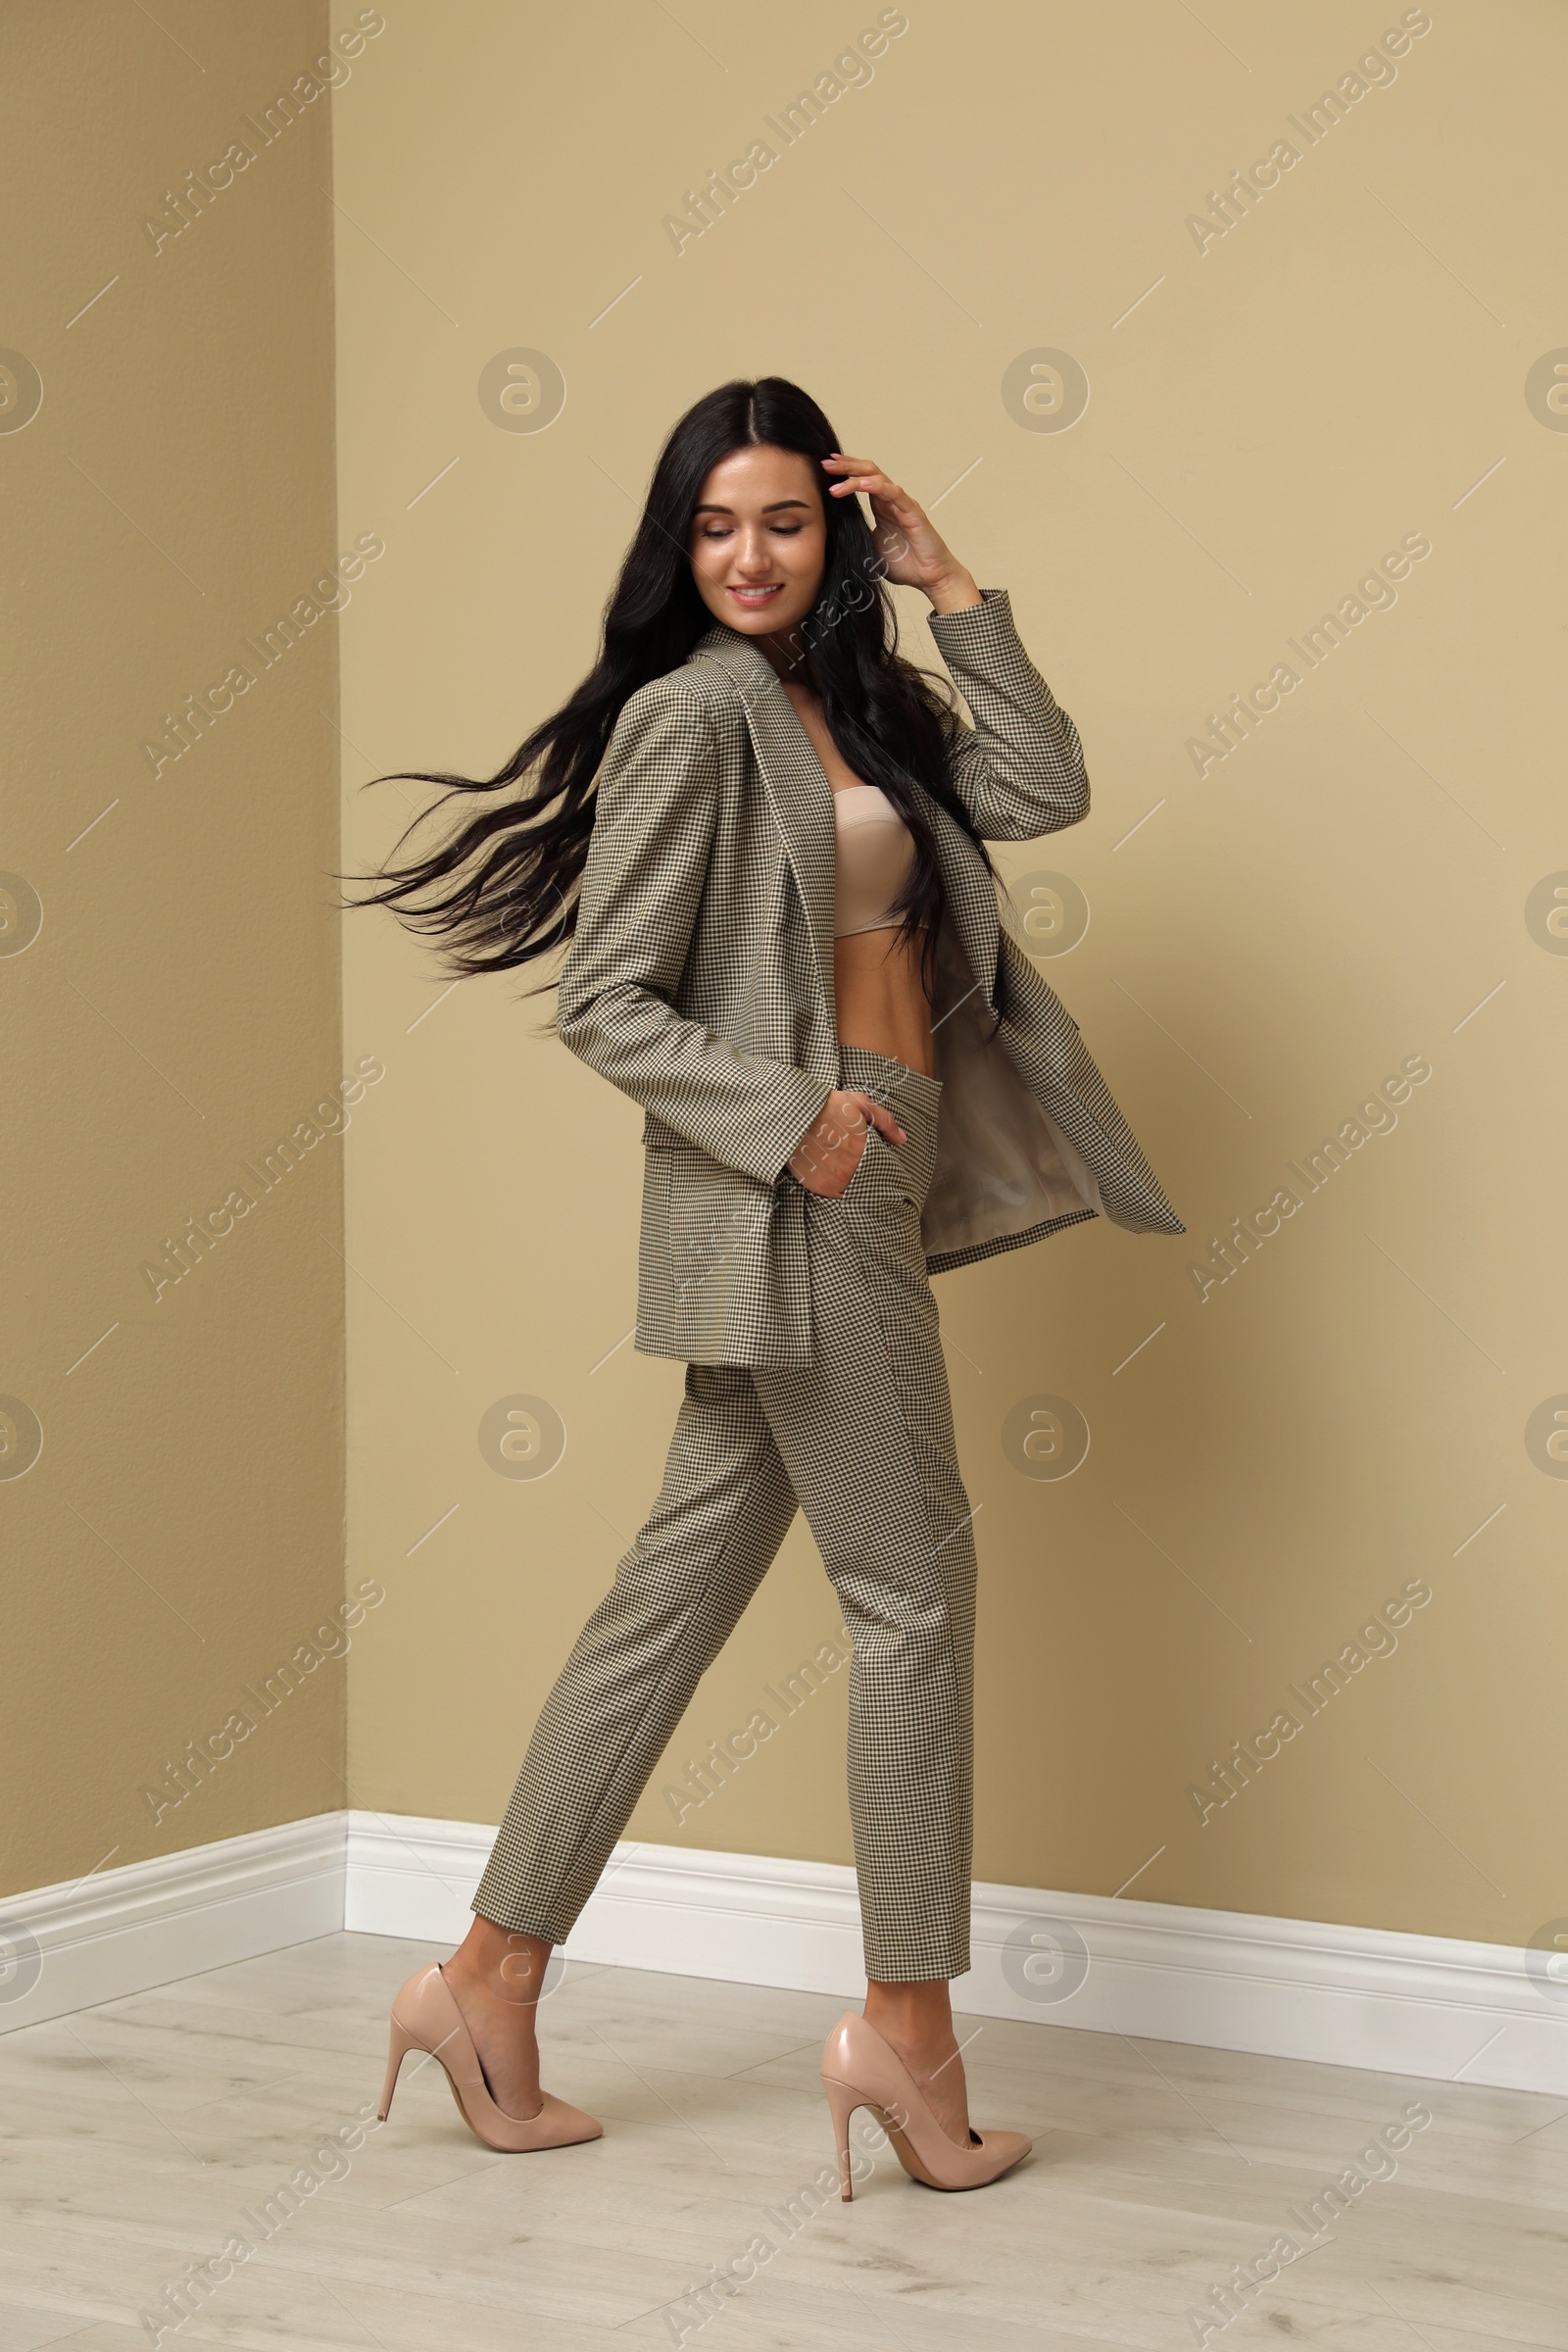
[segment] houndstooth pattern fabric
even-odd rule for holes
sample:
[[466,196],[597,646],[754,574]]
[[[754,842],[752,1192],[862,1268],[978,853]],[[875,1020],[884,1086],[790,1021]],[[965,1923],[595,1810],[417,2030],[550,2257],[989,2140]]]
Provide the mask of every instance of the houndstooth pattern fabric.
[[872,1127],[846,1195],[829,1200],[797,1187],[808,1228],[810,1308],[820,1344],[810,1364],[798,1367],[689,1366],[661,1494],[547,1700],[472,1908],[500,1926],[564,1943],[698,1684],[770,1566],[800,1502],[851,1629],[849,1790],[867,1976],[879,1983],[948,1979],[968,1971],[975,1552],[919,1219],[934,1157],[942,1083],[863,1049],[842,1049],[840,1081],[891,1103],[909,1139],[894,1147]]
[[[623,708],[603,766],[574,939],[561,975],[557,1027],[567,1048],[644,1106],[646,1157],[639,1249],[638,1349],[694,1362],[754,1367],[803,1365],[812,1358],[808,1212],[786,1163],[837,1082],[832,931],[836,846],[831,787],[803,725],[760,647],[736,631],[715,625],[681,668],[643,687]],[[1002,957],[1013,992],[1001,1042],[1024,1083],[1093,1169],[1107,1215],[1130,1231],[1184,1231],[1059,999],[1000,923],[995,886],[972,841],[937,801],[924,794],[953,926],[976,982],[993,1001]],[[1079,738],[1019,643],[1006,591],[988,590],[978,608],[930,618],[933,637],[975,720],[951,728],[951,774],[984,840],[1026,840],[1079,821],[1090,802]],[[927,1255],[931,1273],[1042,1239],[1077,1213]]]

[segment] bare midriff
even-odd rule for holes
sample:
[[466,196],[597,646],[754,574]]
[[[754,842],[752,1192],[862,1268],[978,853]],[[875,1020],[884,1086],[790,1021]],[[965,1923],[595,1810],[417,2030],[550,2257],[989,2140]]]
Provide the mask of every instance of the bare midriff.
[[934,1045],[930,1006],[918,968],[925,932],[917,932],[911,942],[894,929],[878,929],[836,940],[834,953],[837,1033],[841,1044],[873,1051],[928,1075],[935,1075]]
[[[924,931],[906,939],[896,927],[857,933],[834,941],[834,973],[839,1043],[883,1054],[928,1076],[935,1076],[935,1055],[930,1006],[920,969]],[[814,694],[803,687],[786,683],[784,689],[803,723],[835,793],[861,784],[832,740]]]

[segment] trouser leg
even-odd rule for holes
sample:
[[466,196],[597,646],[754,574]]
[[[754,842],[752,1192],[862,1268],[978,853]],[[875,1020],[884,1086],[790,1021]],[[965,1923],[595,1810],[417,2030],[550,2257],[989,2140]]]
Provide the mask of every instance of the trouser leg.
[[564,1942],[706,1669],[719,1650],[775,1556],[796,1512],[796,1495],[747,1370],[690,1364],[660,1495],[601,1605],[589,1619],[540,1715],[509,1809],[473,1903],[474,1911],[506,1928]]
[[[931,1081],[908,1093],[895,1103],[912,1136],[906,1162],[877,1137],[844,1199],[808,1200],[814,1360],[804,1369],[754,1368],[752,1379],[855,1639],[850,1687],[849,1784],[867,1975],[878,1982],[919,1982],[968,1971],[972,1811],[972,1661],[976,1566],[970,1509],[959,1469],[938,1318],[919,1240],[919,1204],[929,1171],[934,1117],[922,1128],[919,1109],[936,1096]],[[843,1083],[862,1084],[879,1057],[860,1054]]]

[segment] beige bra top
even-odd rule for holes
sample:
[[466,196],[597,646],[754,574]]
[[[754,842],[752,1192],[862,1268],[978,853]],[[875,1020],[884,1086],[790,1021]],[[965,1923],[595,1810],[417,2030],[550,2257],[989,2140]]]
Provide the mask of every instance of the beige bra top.
[[903,918],[890,912],[891,904],[906,881],[915,854],[912,836],[884,792],[877,787],[858,783],[834,792],[837,855],[834,935],[836,939],[896,926]]

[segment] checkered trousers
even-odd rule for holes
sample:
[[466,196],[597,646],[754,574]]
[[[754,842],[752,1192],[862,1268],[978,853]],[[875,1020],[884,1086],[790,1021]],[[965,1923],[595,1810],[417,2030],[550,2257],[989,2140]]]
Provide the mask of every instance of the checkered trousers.
[[847,1193],[833,1200],[799,1190],[806,1228],[813,1351],[805,1366],[690,1365],[660,1495],[547,1699],[472,1908],[500,1926],[564,1943],[694,1692],[774,1558],[798,1507],[803,1508],[851,1631],[849,1790],[867,1976],[879,1983],[950,1979],[968,1971],[971,1835],[972,1660],[976,1564],[969,1506],[958,1465],[937,1312],[920,1241],[920,1213],[933,1166],[941,1083],[865,1049],[840,1048],[840,1083],[890,1102],[909,1140],[896,1147],[871,1128]]

